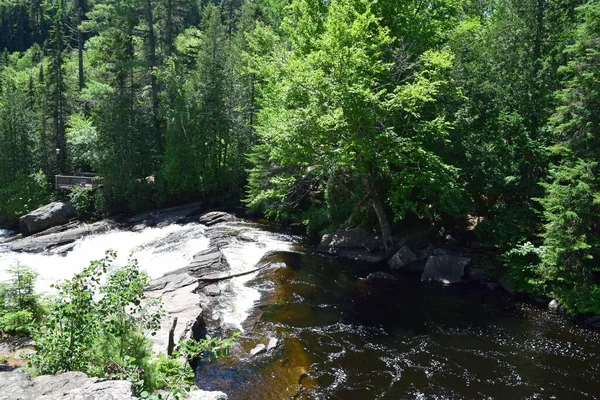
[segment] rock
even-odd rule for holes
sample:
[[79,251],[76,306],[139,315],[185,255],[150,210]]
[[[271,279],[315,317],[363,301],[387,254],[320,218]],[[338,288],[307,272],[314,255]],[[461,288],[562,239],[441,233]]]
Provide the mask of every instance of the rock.
[[257,346],[250,351],[250,355],[253,356],[254,356],[263,352],[266,350],[266,346],[263,344],[258,344]]
[[366,279],[371,282],[376,281],[388,281],[390,282],[397,281],[397,278],[387,273],[383,272],[376,272],[368,275]]
[[449,253],[445,250],[439,248],[435,248],[437,249],[434,249],[432,255],[434,256],[438,256],[449,255]]
[[220,250],[216,247],[212,247],[193,256],[193,259],[191,263],[188,267],[189,274],[197,278],[201,278],[210,274],[230,269],[226,259]]
[[412,263],[418,260],[417,255],[411,250],[409,246],[404,246],[388,260],[388,265],[390,269],[397,270],[402,269]]
[[13,372],[0,372],[0,400],[31,400],[36,399],[53,400],[57,399],[72,400],[135,400],[132,384],[127,381],[111,381],[95,378],[90,378],[82,372],[70,372],[54,376],[41,376],[34,378],[23,372],[11,371]]
[[551,312],[557,312],[560,310],[560,306],[557,300],[553,299],[548,305],[548,310]]
[[584,325],[591,329],[600,330],[600,316],[594,316],[589,318],[588,318],[584,321]]
[[102,233],[112,229],[118,226],[114,220],[108,219],[89,225],[83,224],[73,229],[57,232],[53,232],[49,230],[17,240],[2,244],[9,250],[17,252],[40,253],[46,251],[57,249],[59,250],[72,243],[81,238],[89,235]]
[[515,296],[517,293],[510,282],[508,281],[506,277],[502,277],[497,280],[497,284],[506,292],[512,296]]
[[202,291],[208,296],[215,297],[220,295],[221,294],[221,290],[218,285],[219,284],[212,284],[202,288]]
[[227,400],[228,396],[224,393],[219,391],[211,391],[195,390],[188,393],[186,399],[191,400]]
[[24,236],[28,236],[56,226],[66,224],[72,218],[76,216],[75,208],[69,203],[61,202],[53,202],[35,210],[30,213],[20,217],[19,222],[21,232]]
[[146,290],[146,294],[152,298],[161,297],[165,313],[161,319],[158,331],[152,338],[152,349],[155,354],[167,353],[169,332],[176,317],[177,323],[173,336],[175,343],[190,338],[197,338],[203,334],[205,327],[202,317],[203,309],[200,304],[200,296],[194,293],[198,286],[198,280],[187,273],[187,269],[180,269],[152,281]]
[[215,225],[219,223],[235,221],[236,217],[234,215],[224,212],[218,211],[209,212],[204,214],[200,217],[198,222],[209,227]]
[[369,262],[383,262],[386,258],[383,243],[381,236],[377,233],[358,228],[351,228],[324,235],[316,250],[319,253],[330,255],[334,255]]
[[445,255],[429,257],[424,271],[422,275],[421,280],[425,282],[437,282],[447,284],[459,283],[464,274],[465,267],[471,263],[471,259],[470,258]]
[[469,281],[475,282],[479,282],[486,281],[487,279],[487,275],[486,271],[481,268],[472,268],[467,272],[466,277]]
[[278,344],[278,339],[274,337],[273,337],[271,338],[270,338],[266,348],[267,352],[272,350],[276,348]]

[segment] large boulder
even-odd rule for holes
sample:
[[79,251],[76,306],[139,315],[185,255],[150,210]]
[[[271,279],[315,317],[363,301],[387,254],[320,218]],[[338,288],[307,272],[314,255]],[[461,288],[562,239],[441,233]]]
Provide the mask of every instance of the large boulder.
[[76,216],[76,210],[70,203],[64,202],[53,202],[35,210],[30,213],[20,217],[19,221],[21,233],[25,236],[28,236],[45,230],[50,228],[68,223],[70,219]]
[[385,260],[386,256],[381,235],[374,232],[358,228],[351,228],[324,235],[316,251],[323,254],[340,256],[370,262],[381,262]]
[[388,260],[388,264],[390,268],[396,270],[403,269],[412,263],[418,261],[418,256],[410,249],[408,245],[402,247],[399,251],[394,254],[390,260]]
[[442,255],[440,256],[432,256],[428,258],[421,280],[425,282],[436,282],[446,284],[460,283],[466,268],[471,263],[471,259],[466,257],[461,257],[446,255]]

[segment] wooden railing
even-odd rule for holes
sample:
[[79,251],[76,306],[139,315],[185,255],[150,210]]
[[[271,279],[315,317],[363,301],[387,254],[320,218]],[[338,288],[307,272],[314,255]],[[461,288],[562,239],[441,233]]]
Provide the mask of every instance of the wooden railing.
[[76,176],[59,175],[55,175],[55,189],[70,189],[76,186],[88,188],[96,188],[100,186],[100,178],[94,175],[88,174],[84,175]]

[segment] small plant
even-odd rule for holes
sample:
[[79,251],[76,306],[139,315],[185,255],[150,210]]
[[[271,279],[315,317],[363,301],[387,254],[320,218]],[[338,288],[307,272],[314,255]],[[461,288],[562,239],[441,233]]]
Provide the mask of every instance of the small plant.
[[160,387],[169,389],[165,399],[180,399],[185,398],[195,385],[193,381],[194,373],[190,365],[190,361],[202,359],[218,358],[227,356],[231,348],[234,344],[240,333],[236,332],[229,337],[223,338],[219,338],[208,336],[204,339],[196,341],[191,339],[186,341],[179,342],[177,348],[174,353],[174,358],[170,358],[163,356],[158,358],[156,362],[158,374],[162,382]]
[[38,274],[25,265],[19,264],[7,270],[10,276],[9,282],[0,284],[0,333],[11,336],[28,336],[32,334],[34,322],[40,319],[43,314],[43,308],[40,301],[39,296],[35,294],[35,283]]

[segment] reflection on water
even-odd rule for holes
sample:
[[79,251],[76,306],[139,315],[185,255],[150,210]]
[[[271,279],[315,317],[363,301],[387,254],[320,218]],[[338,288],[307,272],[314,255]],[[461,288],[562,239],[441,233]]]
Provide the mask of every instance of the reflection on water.
[[[232,399],[397,399],[552,398],[594,398],[600,391],[599,373],[600,335],[573,326],[561,318],[529,306],[517,303],[484,289],[473,287],[446,288],[422,285],[416,279],[403,277],[398,283],[372,283],[365,280],[369,266],[292,253],[280,253],[272,257],[286,262],[287,267],[268,271],[249,284],[264,293],[246,324],[254,326],[254,332],[244,337],[229,359],[203,365],[197,370],[200,387],[225,390]],[[281,344],[273,355],[261,355],[249,360],[248,351],[260,342],[264,344],[269,336],[278,336]]]

